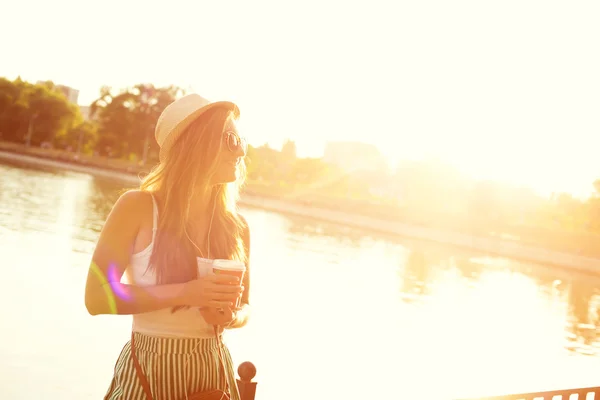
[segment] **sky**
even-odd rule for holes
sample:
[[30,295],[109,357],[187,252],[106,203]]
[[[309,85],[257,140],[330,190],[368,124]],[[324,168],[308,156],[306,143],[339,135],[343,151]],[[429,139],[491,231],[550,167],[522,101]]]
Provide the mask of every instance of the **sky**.
[[544,192],[567,191],[583,196],[592,189],[593,180],[600,177],[600,117],[600,1],[466,1],[462,0],[362,1],[307,0],[300,2],[268,1],[140,1],[2,0],[2,8],[9,13],[0,26],[0,36],[5,38],[0,55],[0,76],[30,80],[50,80],[80,89],[80,104],[90,104],[103,84],[119,88],[143,82],[179,85],[214,100],[236,100],[242,111],[241,128],[251,144],[279,147],[288,137],[296,141],[300,155],[320,156],[327,141],[345,140],[375,143],[394,166],[399,160],[435,158],[450,162],[472,177],[508,181]]

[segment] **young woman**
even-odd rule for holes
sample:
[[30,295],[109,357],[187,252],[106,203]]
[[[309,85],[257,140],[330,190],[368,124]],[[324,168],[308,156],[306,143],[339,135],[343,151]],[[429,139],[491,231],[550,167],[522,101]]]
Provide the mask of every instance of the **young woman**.
[[249,266],[249,229],[243,217],[237,213],[236,203],[245,172],[246,142],[240,138],[236,125],[239,114],[238,106],[228,102],[212,102],[193,94],[182,97],[168,106],[157,121],[155,135],[160,148],[160,163],[142,182],[139,190],[128,191],[119,198],[111,211],[103,228],[93,256],[86,284],[85,303],[90,314],[129,314],[133,315],[132,340],[126,343],[116,363],[114,375],[105,399],[181,400],[199,392],[222,390],[234,399],[239,399],[230,353],[220,340],[224,329],[243,327],[247,321],[250,276],[247,268],[241,283],[236,276],[213,274],[210,265],[212,259],[238,260]]

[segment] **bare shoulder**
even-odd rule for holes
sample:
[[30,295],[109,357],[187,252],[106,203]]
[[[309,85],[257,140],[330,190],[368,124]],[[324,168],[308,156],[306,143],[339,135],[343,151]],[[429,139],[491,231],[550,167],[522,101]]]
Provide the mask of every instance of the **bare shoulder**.
[[135,225],[139,224],[144,218],[148,214],[152,215],[152,209],[153,205],[150,193],[139,190],[129,190],[121,195],[114,204],[108,218],[107,223],[111,222],[121,225],[127,224],[128,225],[134,224]]
[[124,193],[120,196],[115,204],[115,207],[118,203],[128,207],[137,206],[138,207],[144,203],[149,203],[151,206],[152,202],[150,193],[142,190],[135,189],[133,190],[129,190]]
[[152,208],[152,198],[150,193],[140,190],[128,190],[119,197],[113,206],[113,210],[117,209],[120,210],[132,212],[133,211],[146,211],[143,209]]

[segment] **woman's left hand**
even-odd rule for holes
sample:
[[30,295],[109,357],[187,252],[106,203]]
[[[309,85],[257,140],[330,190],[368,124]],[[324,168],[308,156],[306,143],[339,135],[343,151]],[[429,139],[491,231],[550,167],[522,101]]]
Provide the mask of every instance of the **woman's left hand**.
[[236,319],[237,310],[228,308],[221,310],[215,308],[209,307],[199,309],[202,316],[208,324],[217,326],[226,327]]

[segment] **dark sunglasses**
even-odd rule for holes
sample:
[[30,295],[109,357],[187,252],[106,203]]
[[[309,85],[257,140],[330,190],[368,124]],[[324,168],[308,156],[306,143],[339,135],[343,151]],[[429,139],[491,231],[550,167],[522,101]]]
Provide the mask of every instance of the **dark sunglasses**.
[[245,155],[246,154],[248,145],[246,140],[240,137],[236,132],[232,131],[225,132],[225,137],[229,150],[234,153],[241,149]]

